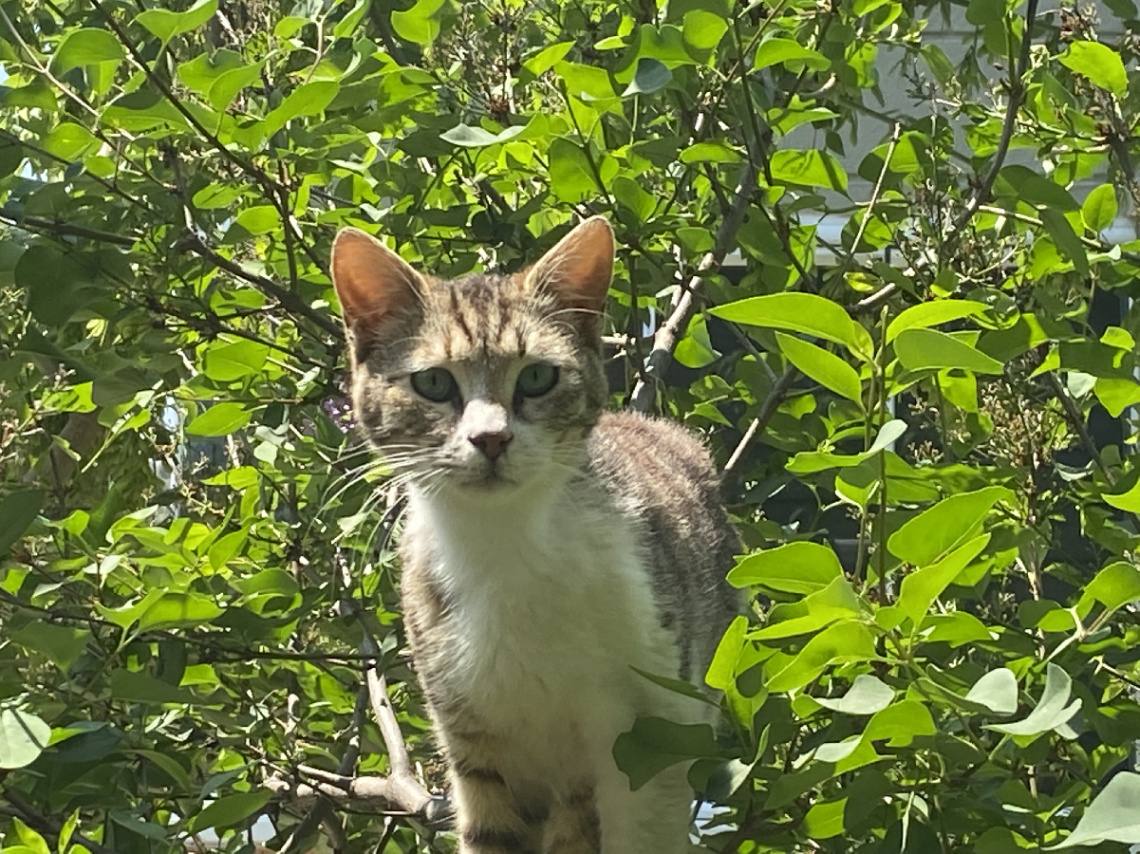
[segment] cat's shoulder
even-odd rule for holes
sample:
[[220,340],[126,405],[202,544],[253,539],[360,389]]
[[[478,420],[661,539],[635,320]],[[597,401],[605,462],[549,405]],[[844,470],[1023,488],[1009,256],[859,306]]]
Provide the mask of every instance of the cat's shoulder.
[[622,480],[644,480],[674,481],[679,479],[704,487],[715,488],[719,480],[711,454],[703,442],[695,435],[676,422],[631,411],[604,412],[593,431],[590,442],[590,460],[598,470]]

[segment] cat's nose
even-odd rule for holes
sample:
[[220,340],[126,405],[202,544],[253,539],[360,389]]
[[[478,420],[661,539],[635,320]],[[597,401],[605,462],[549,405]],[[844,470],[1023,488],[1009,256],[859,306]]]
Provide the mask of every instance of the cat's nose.
[[503,453],[514,436],[509,430],[503,430],[473,433],[468,437],[470,442],[484,454],[489,460],[495,460]]

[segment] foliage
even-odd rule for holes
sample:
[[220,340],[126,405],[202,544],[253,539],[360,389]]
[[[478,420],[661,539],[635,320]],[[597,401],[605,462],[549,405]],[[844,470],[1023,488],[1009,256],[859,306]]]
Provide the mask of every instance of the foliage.
[[[610,306],[616,403],[663,411],[707,435],[726,470],[726,489],[751,552],[728,576],[764,606],[727,632],[707,679],[725,694],[726,735],[640,720],[615,749],[635,785],[668,763],[695,758],[691,779],[721,809],[702,841],[711,851],[1011,852],[1083,844],[1108,852],[1139,841],[1140,779],[1127,770],[1137,732],[1140,468],[1127,452],[1136,426],[1137,243],[1111,244],[1106,232],[1136,198],[1135,4],[1114,0],[1111,38],[1073,4],[1040,14],[1036,0],[761,0],[415,3],[101,0],[0,1],[0,160],[0,419],[0,812],[3,852],[174,851],[220,836],[223,850],[252,851],[245,832],[258,815],[272,819],[275,851],[311,850],[320,829],[335,851],[452,851],[454,842],[419,815],[377,815],[399,800],[363,787],[371,779],[441,779],[402,649],[389,538],[399,504],[346,427],[341,342],[325,260],[336,228],[350,224],[387,235],[408,260],[447,277],[491,265],[517,270],[588,212],[609,216],[623,246]],[[941,13],[972,29],[958,57],[928,34]],[[929,107],[915,115],[881,99],[886,75]],[[397,719],[413,765],[380,727]],[[735,248],[745,259],[742,276],[723,264]]]

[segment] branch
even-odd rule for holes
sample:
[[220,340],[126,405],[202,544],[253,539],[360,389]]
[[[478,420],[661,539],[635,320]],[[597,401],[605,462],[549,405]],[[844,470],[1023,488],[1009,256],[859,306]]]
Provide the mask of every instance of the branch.
[[981,205],[989,201],[993,185],[1002,167],[1012,139],[1018,113],[1026,94],[1024,78],[1028,68],[1033,28],[1037,14],[1038,0],[1029,0],[1025,16],[1025,23],[1019,57],[1016,66],[1010,68],[1009,99],[999,144],[987,173],[971,198],[952,226],[951,234],[959,233],[970,221]]
[[649,412],[655,404],[655,384],[660,381],[672,359],[673,350],[696,309],[695,297],[706,274],[718,268],[735,243],[736,237],[756,188],[757,182],[756,165],[750,162],[742,168],[734,195],[732,206],[725,214],[718,231],[714,248],[703,257],[696,272],[675,294],[670,315],[657,331],[642,376],[635,385],[629,406],[636,411]]
[[365,630],[361,646],[362,651],[374,657],[366,666],[365,674],[372,710],[388,752],[390,773],[385,782],[393,800],[410,813],[424,816],[445,814],[450,810],[443,799],[432,796],[414,774],[408,753],[395,713],[388,696],[385,678],[377,669],[380,652],[370,634]]
[[103,6],[100,0],[90,0],[127,51],[136,65],[178,112],[182,115],[195,131],[226,159],[243,172],[253,177],[262,188],[267,198],[277,210],[282,222],[283,229],[297,240],[303,250],[317,268],[324,274],[328,272],[323,262],[303,239],[288,207],[288,196],[285,188],[254,163],[241,157],[223,143],[216,134],[207,129],[176,95],[164,79],[151,67],[122,27]]
[[726,475],[733,470],[740,461],[754,437],[764,429],[786,396],[787,392],[798,375],[798,370],[789,367],[776,381],[762,405],[757,415],[753,420],[737,445],[722,472]]
[[1115,478],[1112,472],[1107,468],[1095,443],[1088,431],[1087,427],[1081,413],[1055,373],[1049,371],[1046,375],[1055,394],[1062,404],[1064,410],[1071,427],[1075,430],[1092,459],[1110,486],[1115,486]]
[[[40,833],[45,833],[58,839],[59,833],[62,826],[60,822],[42,815],[10,788],[3,788],[3,796],[25,824]],[[71,839],[94,854],[115,854],[112,850],[78,832],[72,832]]]
[[43,232],[60,236],[79,237],[126,247],[133,247],[137,241],[133,238],[119,234],[92,229],[68,223],[28,216],[13,210],[8,206],[0,207],[0,220],[14,227],[25,230]]
[[328,317],[315,311],[296,294],[265,277],[251,272],[232,260],[222,255],[207,245],[203,236],[196,228],[188,231],[186,239],[182,245],[229,273],[253,285],[266,294],[273,297],[285,308],[306,318],[334,337],[338,342],[342,339],[343,333],[340,327]]
[[311,778],[311,782],[293,782],[278,778],[268,779],[264,785],[281,798],[300,803],[310,802],[318,798],[326,798],[340,806],[356,806],[372,811],[417,818],[432,826],[445,826],[450,818],[450,808],[443,797],[431,797],[418,809],[409,809],[402,789],[392,777],[374,776],[351,777],[304,766],[300,771]]

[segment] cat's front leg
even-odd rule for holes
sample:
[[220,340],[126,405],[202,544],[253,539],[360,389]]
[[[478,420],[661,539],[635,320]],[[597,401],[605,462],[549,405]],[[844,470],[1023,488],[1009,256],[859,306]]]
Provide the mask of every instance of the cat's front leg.
[[455,814],[460,854],[543,854],[542,845],[543,832],[550,814],[549,800],[542,792],[529,787],[524,790],[510,785],[487,751],[477,749],[460,739],[449,739],[451,793]]
[[601,854],[602,849],[600,820],[598,811],[596,787],[591,783],[581,783],[570,788],[555,804],[546,827],[544,854]]

